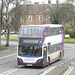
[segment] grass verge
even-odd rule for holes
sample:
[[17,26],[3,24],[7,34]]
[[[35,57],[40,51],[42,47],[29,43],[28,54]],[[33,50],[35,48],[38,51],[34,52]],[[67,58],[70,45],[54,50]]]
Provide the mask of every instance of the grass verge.
[[5,47],[5,45],[1,45],[1,47]]
[[65,43],[75,43],[75,38],[70,38],[66,39],[65,37],[64,42]]
[[[75,38],[67,38],[69,39],[65,38],[64,41],[64,43],[75,43]],[[10,37],[9,40],[14,41],[18,41],[18,36],[13,36],[15,37]],[[1,39],[1,40],[5,40],[8,39],[4,37],[2,38]]]
[[[15,37],[9,37],[9,40],[14,41],[18,41],[18,36],[13,36]],[[2,40],[6,40],[8,39],[4,37],[2,38],[0,39]]]

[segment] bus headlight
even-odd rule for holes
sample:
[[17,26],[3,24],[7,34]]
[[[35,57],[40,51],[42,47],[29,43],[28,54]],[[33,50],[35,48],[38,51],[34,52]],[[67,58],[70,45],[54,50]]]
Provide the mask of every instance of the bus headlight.
[[35,62],[38,63],[42,60],[40,59]]

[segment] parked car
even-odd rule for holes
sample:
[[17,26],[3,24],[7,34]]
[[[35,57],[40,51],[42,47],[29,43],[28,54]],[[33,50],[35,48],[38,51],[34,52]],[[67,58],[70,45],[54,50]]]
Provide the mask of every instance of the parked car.
[[70,36],[71,35],[67,34],[66,33],[65,38],[70,38]]
[[9,33],[13,34],[16,32],[12,31]]
[[1,35],[4,34],[5,30],[1,30]]

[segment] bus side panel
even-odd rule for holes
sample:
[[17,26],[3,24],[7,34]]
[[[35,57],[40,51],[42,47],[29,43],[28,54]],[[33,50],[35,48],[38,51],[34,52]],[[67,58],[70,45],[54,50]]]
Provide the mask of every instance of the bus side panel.
[[[56,35],[54,36],[45,37],[45,40],[44,43],[47,47],[48,43],[50,43],[52,47],[52,45],[59,44],[59,43],[62,43],[61,47],[62,46],[62,49],[52,53],[50,53],[49,55],[47,55],[47,61],[49,61],[48,59],[48,57],[50,58],[50,63],[51,63],[57,60],[64,56],[64,39],[62,34]],[[47,48],[48,49],[48,48]],[[48,51],[49,51],[49,50]]]
[[50,63],[51,63],[59,59],[60,59],[60,51],[59,51],[52,53],[47,56],[50,57]]

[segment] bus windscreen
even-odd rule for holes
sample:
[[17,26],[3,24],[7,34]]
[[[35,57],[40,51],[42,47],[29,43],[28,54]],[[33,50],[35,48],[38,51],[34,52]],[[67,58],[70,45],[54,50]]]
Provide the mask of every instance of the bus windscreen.
[[40,46],[19,46],[19,50],[18,54],[21,56],[26,57],[38,57],[42,56],[42,47]]
[[21,27],[20,30],[20,37],[24,37],[22,36],[27,37],[33,37],[31,38],[36,37],[42,37],[42,29],[43,31],[42,27]]

